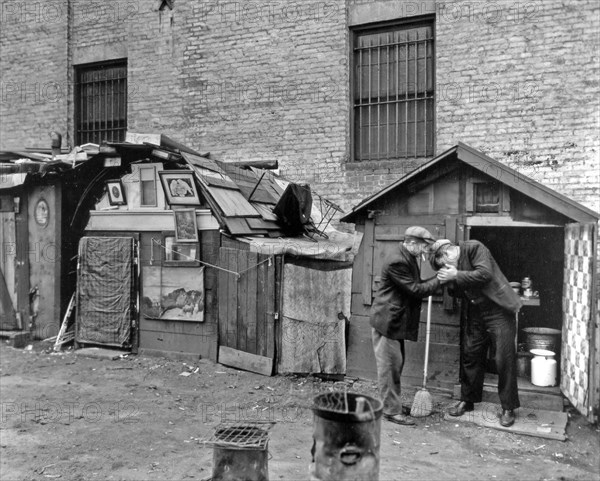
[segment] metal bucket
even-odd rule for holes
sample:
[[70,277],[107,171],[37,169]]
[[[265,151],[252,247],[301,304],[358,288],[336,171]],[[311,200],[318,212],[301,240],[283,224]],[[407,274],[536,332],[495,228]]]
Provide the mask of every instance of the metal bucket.
[[[213,453],[213,466],[212,481],[268,481],[268,439],[262,429],[249,426],[234,426],[217,429],[214,436],[215,442]],[[236,446],[237,440],[243,440]]]
[[533,327],[522,329],[526,334],[526,347],[527,351],[534,349],[541,349],[554,352],[558,352],[560,348],[559,339],[561,334],[560,330],[548,328]]
[[341,392],[333,392],[315,396],[312,409],[314,414],[312,461],[309,470],[311,481],[349,481],[362,480],[379,481],[381,415],[383,408],[381,401],[364,395]]

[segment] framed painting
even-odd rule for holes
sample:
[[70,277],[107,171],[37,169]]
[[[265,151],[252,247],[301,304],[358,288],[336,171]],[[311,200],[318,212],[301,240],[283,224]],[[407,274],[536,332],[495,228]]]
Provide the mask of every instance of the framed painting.
[[204,281],[203,277],[204,267],[163,267],[143,266],[142,271],[142,278],[143,292],[141,304],[141,312],[145,319],[204,322]]
[[115,180],[110,180],[106,181],[106,185],[108,194],[108,199],[111,206],[125,205],[127,204],[123,185],[120,179]]
[[194,179],[194,172],[183,170],[165,171],[159,172],[159,174],[168,205],[200,205],[200,200]]
[[175,240],[179,243],[199,242],[199,238],[196,217],[196,212],[194,208],[185,209],[179,209],[173,210],[174,215],[175,233]]

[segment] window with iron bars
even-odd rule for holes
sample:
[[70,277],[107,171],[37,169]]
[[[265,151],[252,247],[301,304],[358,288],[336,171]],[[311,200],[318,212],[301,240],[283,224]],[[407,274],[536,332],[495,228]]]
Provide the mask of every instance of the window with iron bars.
[[434,155],[434,29],[432,19],[423,22],[354,30],[353,41],[353,144],[355,161],[388,160],[429,157]]
[[76,67],[75,114],[76,141],[78,145],[89,143],[99,144],[103,141],[114,142],[124,141],[127,128],[127,64],[125,60]]

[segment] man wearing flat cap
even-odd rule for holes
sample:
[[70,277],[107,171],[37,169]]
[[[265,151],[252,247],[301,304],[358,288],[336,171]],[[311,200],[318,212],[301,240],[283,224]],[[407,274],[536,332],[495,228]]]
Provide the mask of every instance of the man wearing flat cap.
[[417,341],[422,299],[434,293],[441,284],[436,277],[425,281],[420,280],[420,270],[417,259],[428,252],[428,247],[434,243],[434,239],[430,232],[422,227],[414,226],[408,228],[397,252],[386,260],[382,269],[380,285],[375,295],[370,314],[370,323],[372,327],[372,339],[377,367],[379,393],[382,401],[384,418],[395,423],[405,425],[415,425],[414,419],[402,414],[401,389],[401,375],[405,358],[404,340]]
[[487,351],[490,340],[495,342],[495,360],[499,378],[498,391],[503,411],[499,421],[501,425],[507,427],[512,425],[515,420],[514,409],[519,407],[515,342],[516,327],[515,316],[522,306],[521,298],[514,292],[489,251],[481,242],[475,240],[460,242],[457,246],[445,238],[435,242],[430,248],[430,261],[440,281],[447,286],[450,294],[463,299],[461,310],[461,320],[464,334],[460,367],[461,401],[447,412],[452,416],[459,416],[474,409],[474,403],[481,402],[482,398]]

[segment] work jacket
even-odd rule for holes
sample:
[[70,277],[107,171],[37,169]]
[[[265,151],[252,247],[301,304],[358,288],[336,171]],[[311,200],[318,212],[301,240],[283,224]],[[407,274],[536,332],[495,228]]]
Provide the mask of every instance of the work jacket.
[[466,297],[468,301],[478,304],[484,299],[488,299],[507,311],[514,313],[518,312],[523,304],[520,298],[510,286],[507,280],[489,251],[481,242],[474,240],[459,242],[460,252],[457,269],[457,277],[452,283],[451,295]]
[[382,270],[380,284],[375,294],[370,314],[370,323],[373,328],[387,338],[398,340],[402,339],[417,341],[421,308],[423,298],[434,293],[441,283],[435,277],[426,281],[420,280],[420,270],[416,259],[401,243],[398,252],[391,257],[387,259]]

